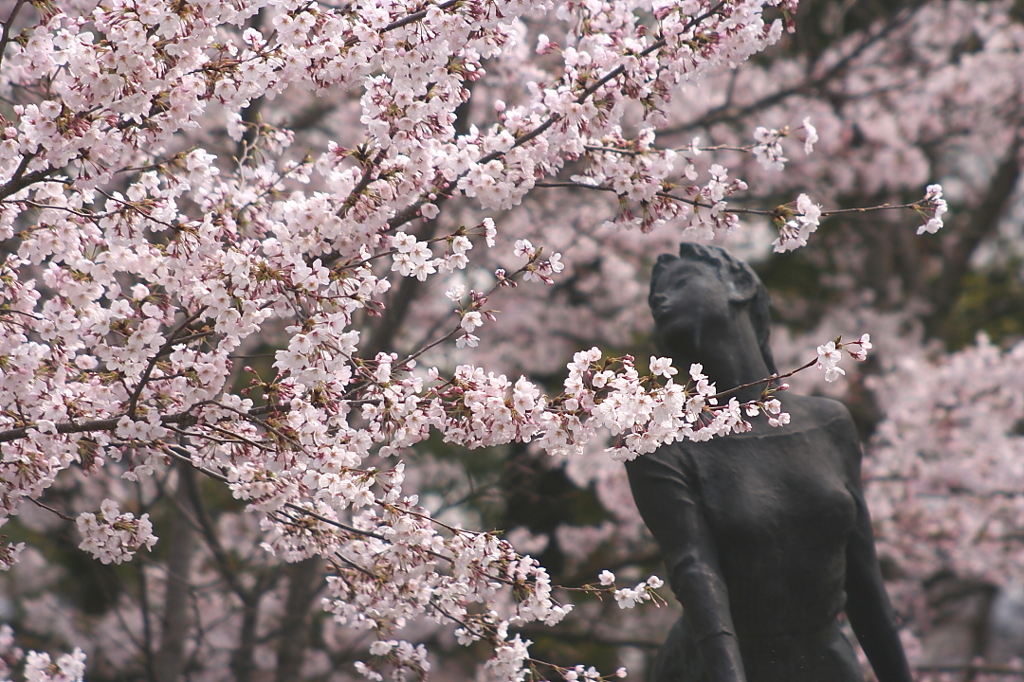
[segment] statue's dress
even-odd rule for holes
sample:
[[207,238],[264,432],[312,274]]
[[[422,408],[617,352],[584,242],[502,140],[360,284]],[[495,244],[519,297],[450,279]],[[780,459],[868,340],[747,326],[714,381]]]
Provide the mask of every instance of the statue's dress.
[[[880,590],[884,608],[868,605],[856,614],[858,625],[894,630],[894,617],[885,598],[874,550],[870,520],[860,487],[860,444],[849,413],[833,400],[786,395],[785,409],[792,414],[792,424],[775,429],[756,419],[753,431],[700,443],[686,442],[667,445],[626,465],[634,498],[646,523],[661,546],[672,586],[684,607],[684,615],[671,632],[656,661],[651,682],[710,682],[698,652],[701,641],[723,636],[737,638],[748,682],[863,682],[863,673],[848,640],[839,629],[838,616],[843,609],[857,611],[856,600],[875,603]],[[872,661],[882,677],[887,661]]]

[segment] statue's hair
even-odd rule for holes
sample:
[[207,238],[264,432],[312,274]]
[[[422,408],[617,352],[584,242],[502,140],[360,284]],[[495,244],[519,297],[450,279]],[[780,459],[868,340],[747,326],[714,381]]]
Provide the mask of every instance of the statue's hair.
[[736,258],[720,247],[687,242],[682,242],[679,248],[679,257],[668,254],[663,254],[659,256],[652,272],[651,292],[653,296],[658,279],[671,262],[679,259],[701,262],[714,268],[723,282],[728,285],[730,301],[749,304],[748,310],[757,338],[763,358],[770,372],[778,373],[770,346],[771,310],[771,302],[769,294],[758,276],[748,264]]

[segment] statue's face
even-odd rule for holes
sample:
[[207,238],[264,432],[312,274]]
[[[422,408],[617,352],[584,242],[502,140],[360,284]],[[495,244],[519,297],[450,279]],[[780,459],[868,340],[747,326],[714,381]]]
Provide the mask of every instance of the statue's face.
[[699,358],[701,348],[726,334],[735,312],[730,304],[730,286],[721,279],[716,268],[700,261],[675,259],[662,264],[654,281],[649,301],[655,321],[655,342],[661,352],[669,354],[678,359],[684,357],[694,362]]

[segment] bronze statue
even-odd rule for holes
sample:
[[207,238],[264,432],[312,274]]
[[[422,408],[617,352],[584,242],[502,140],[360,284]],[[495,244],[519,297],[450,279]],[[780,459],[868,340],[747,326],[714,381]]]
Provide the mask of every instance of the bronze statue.
[[[911,682],[911,676],[876,557],[871,524],[860,483],[861,452],[856,428],[846,408],[836,400],[778,393],[792,423],[772,428],[763,419],[754,420],[752,431],[697,443],[674,443],[626,464],[635,502],[661,548],[671,587],[685,609],[655,661],[651,682],[863,682],[863,673],[849,641],[841,632],[838,617],[844,610],[880,682]],[[683,243],[678,257],[661,254],[653,271],[649,301],[656,323],[655,340],[659,350],[684,372],[697,361],[720,391],[766,378],[776,372],[769,345],[770,301],[764,286],[748,265],[716,247]],[[740,401],[758,398],[761,387],[739,390]]]

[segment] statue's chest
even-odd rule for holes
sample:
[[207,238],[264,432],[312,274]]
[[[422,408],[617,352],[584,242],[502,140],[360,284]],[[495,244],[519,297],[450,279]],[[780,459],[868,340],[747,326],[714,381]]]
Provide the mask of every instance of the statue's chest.
[[759,438],[727,438],[692,451],[701,487],[701,496],[707,521],[719,538],[729,538],[752,545],[762,542],[803,545],[843,545],[856,520],[855,500],[847,487],[841,455],[823,431],[813,430]]

